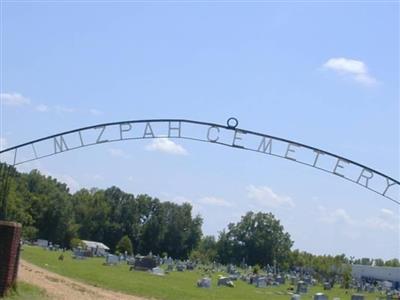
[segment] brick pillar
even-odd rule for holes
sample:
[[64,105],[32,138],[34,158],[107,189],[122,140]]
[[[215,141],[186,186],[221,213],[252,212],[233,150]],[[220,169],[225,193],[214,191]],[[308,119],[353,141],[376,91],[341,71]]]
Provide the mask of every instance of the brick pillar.
[[0,297],[4,296],[7,292],[16,282],[19,260],[19,255],[21,232],[21,224],[14,222],[0,221]]

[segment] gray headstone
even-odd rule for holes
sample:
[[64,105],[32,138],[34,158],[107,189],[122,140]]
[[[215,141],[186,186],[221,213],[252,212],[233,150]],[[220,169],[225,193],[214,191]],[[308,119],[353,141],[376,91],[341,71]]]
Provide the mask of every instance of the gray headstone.
[[140,270],[145,271],[150,270],[156,267],[157,265],[157,263],[154,257],[152,256],[144,256],[146,257],[140,256],[136,256],[135,258],[134,265],[134,269],[136,270]]
[[323,286],[324,288],[324,290],[330,290],[331,288],[331,284],[328,282],[324,282]]
[[211,286],[211,279],[206,277],[203,278],[197,281],[197,286],[201,288],[210,288]]
[[307,284],[303,281],[299,281],[297,284],[297,288],[296,292],[297,294],[306,293],[308,292],[308,288]]
[[218,286],[222,285],[223,286],[234,287],[234,283],[227,277],[220,277],[218,280],[217,284]]
[[178,264],[176,267],[177,271],[183,272],[185,269],[185,265],[181,264]]
[[186,269],[189,270],[194,270],[196,266],[196,264],[192,262],[188,262],[186,265]]
[[256,280],[256,287],[261,288],[265,288],[267,285],[266,278],[264,277],[258,277]]
[[108,254],[106,257],[106,264],[110,265],[114,265],[118,263],[119,261],[119,257],[114,255]]
[[291,298],[291,300],[300,300],[301,298],[302,297],[298,294],[293,294]]
[[162,276],[166,275],[165,274],[164,270],[163,269],[159,267],[154,267],[156,268],[152,268],[151,273],[155,275]]
[[285,284],[285,277],[283,276],[278,275],[276,278],[276,282],[278,282],[280,284]]
[[327,296],[322,293],[317,293],[315,294],[313,299],[316,300],[326,300],[328,299]]

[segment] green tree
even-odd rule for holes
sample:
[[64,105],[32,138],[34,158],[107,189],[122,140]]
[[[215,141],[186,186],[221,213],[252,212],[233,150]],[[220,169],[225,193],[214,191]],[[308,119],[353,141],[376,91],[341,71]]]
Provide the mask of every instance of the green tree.
[[33,226],[26,226],[22,227],[22,235],[24,239],[31,241],[35,240],[37,237],[37,235],[38,229]]
[[374,259],[374,262],[375,266],[384,266],[385,264],[384,260],[379,258],[378,259]]
[[77,238],[72,238],[70,242],[70,248],[72,249],[80,247],[83,247],[84,245],[84,244],[81,239]]
[[133,251],[132,243],[130,239],[127,235],[126,235],[121,238],[121,239],[118,243],[115,249],[121,253],[125,253],[125,251],[129,254],[127,255],[132,255]]
[[360,264],[365,265],[372,265],[373,261],[372,259],[368,258],[361,258],[361,260]]
[[[260,213],[249,212],[242,217],[240,222],[228,225],[228,231],[220,236],[220,244],[218,248],[218,253],[223,263],[228,263],[232,262],[238,264],[244,259],[248,264],[252,265],[259,264],[264,266],[268,264],[272,265],[275,259],[278,264],[283,264],[289,256],[291,247],[293,243],[290,238],[289,233],[285,232],[284,228],[272,213]],[[226,255],[228,252],[230,255]]]
[[188,258],[193,249],[195,249],[200,241],[202,234],[201,227],[202,223],[202,219],[200,216],[192,217],[192,206],[188,203],[184,203],[181,205],[169,202],[162,203],[163,207],[159,212],[163,214],[162,221],[164,228],[164,236],[160,243],[161,252],[166,252],[173,257],[180,258]]
[[212,262],[216,260],[217,256],[217,243],[214,236],[206,236],[201,239],[199,244],[198,245],[195,250],[192,251],[190,257],[192,260],[196,260],[200,261],[204,264]]
[[259,265],[257,263],[253,268],[253,274],[259,274],[259,273],[261,269]]
[[394,259],[388,260],[385,262],[385,266],[392,267],[400,267],[400,263],[399,259],[395,258]]
[[345,289],[349,289],[352,277],[351,272],[351,267],[350,265],[346,265],[344,268],[342,276],[343,278],[343,284]]

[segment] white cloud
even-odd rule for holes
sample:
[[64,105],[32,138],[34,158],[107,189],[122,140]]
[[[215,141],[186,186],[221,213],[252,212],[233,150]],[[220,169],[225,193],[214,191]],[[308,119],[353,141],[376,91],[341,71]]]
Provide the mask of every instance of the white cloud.
[[203,205],[202,207],[199,203],[192,200],[184,196],[172,196],[168,194],[164,193],[163,193],[161,198],[160,199],[171,202],[181,205],[184,203],[188,203],[192,206],[193,210],[192,211],[193,215],[201,214],[201,213],[203,210]]
[[372,86],[377,84],[378,82],[374,77],[370,75],[366,64],[362,61],[351,59],[340,57],[342,58],[332,58],[325,62],[323,66],[325,68],[330,69],[342,75],[347,76],[356,81],[367,86]]
[[[13,155],[12,151],[8,151],[8,152],[0,154],[0,161],[3,162],[10,164],[12,164],[13,160]],[[5,150],[9,145],[7,139],[3,137],[0,137],[0,150]]]
[[[87,110],[82,109],[78,109],[61,105],[50,106],[45,104],[38,104],[32,103],[35,104],[34,110],[40,112],[46,112],[53,111],[57,113],[75,113],[73,112],[89,113],[96,116],[104,115],[104,112],[94,108]],[[18,93],[13,92],[9,93],[0,93],[0,103],[1,105],[18,107],[32,104],[30,99]]]
[[173,202],[178,204],[189,203],[193,206],[193,201],[188,198],[181,196],[176,196],[174,197],[168,201]]
[[51,176],[52,178],[56,178],[59,182],[64,183],[66,184],[69,189],[71,193],[74,193],[80,189],[81,187],[80,183],[73,177],[71,175],[65,174],[58,174],[54,173],[43,167],[43,165],[39,162],[41,161],[37,161],[33,164],[29,166],[25,166],[29,169],[22,170],[18,170],[21,172],[29,172],[34,169],[36,169],[40,171],[40,173],[46,176]]
[[258,204],[269,207],[288,207],[293,208],[295,205],[293,201],[289,196],[279,195],[272,191],[271,187],[265,186],[259,186],[257,187],[253,185],[246,186],[247,193],[247,197],[252,200],[256,201]]
[[134,182],[135,180],[133,176],[128,176],[127,180],[131,182]]
[[43,112],[47,112],[49,111],[49,107],[47,105],[41,104],[39,105],[37,105],[35,109],[37,110],[35,111]]
[[74,108],[67,107],[58,105],[56,107],[55,105],[55,110],[59,113],[72,113],[76,111]]
[[18,106],[29,105],[31,101],[30,100],[30,99],[25,97],[18,93],[1,93],[0,96],[0,101],[2,105],[13,106]]
[[0,137],[0,150],[6,149],[7,147],[7,142],[6,138]]
[[78,180],[74,177],[68,174],[66,174],[54,173],[46,168],[41,161],[36,160],[36,161],[29,162],[24,164],[17,165],[16,167],[18,171],[24,173],[28,173],[35,169],[39,171],[42,175],[47,176],[49,176],[56,179],[61,183],[65,183],[72,193],[73,193],[77,191],[82,187]]
[[86,173],[84,174],[83,175],[85,180],[94,181],[104,181],[105,179],[105,178],[102,174],[94,173]]
[[318,219],[322,222],[331,224],[340,223],[344,223],[348,225],[355,225],[356,221],[352,219],[345,209],[339,208],[332,211],[328,211],[324,206],[319,206],[320,218]]
[[195,215],[200,214],[204,215],[206,211],[204,207],[200,204],[198,200],[192,200],[192,199],[185,196],[179,195],[174,195],[164,192],[163,192],[157,197],[163,201],[167,201],[181,205],[184,203],[189,203],[192,207],[192,214]]
[[396,230],[397,227],[398,229],[398,225],[396,226],[395,222],[392,221],[394,220],[387,220],[380,217],[373,217],[366,220],[366,226],[372,229],[391,230]]
[[97,116],[103,115],[103,112],[99,110],[95,109],[93,109],[93,108],[89,110],[90,114]]
[[59,181],[64,183],[67,184],[67,185],[72,193],[74,193],[80,189],[81,187],[81,186],[77,180],[71,176],[69,175],[57,175],[52,177],[56,177]]
[[110,148],[109,150],[108,148],[108,151],[111,156],[125,158],[131,158],[129,157],[131,156],[126,153],[121,149],[114,148]]
[[104,176],[100,174],[94,174],[91,176],[93,180],[98,181],[102,181],[104,180]]
[[392,210],[384,208],[383,208],[380,210],[382,214],[392,216],[394,215],[394,212]]
[[337,71],[342,71],[351,73],[356,74],[363,74],[367,73],[367,70],[365,65],[362,61],[352,60],[354,59],[340,58],[330,58],[323,66]]
[[377,216],[368,218],[365,222],[366,226],[370,228],[370,229],[391,230],[396,230],[400,231],[400,221],[399,216],[396,216],[394,212],[391,210],[384,208],[382,208],[379,215]]
[[319,221],[330,224],[339,224],[341,223],[349,227],[356,228],[363,230],[370,230],[372,229],[377,230],[381,230],[400,231],[399,221],[399,217],[392,211],[386,208],[382,208],[377,216],[373,216],[362,220],[357,220],[350,216],[350,215],[344,208],[340,208],[330,211],[323,206],[319,206]]
[[180,145],[167,138],[157,138],[152,141],[152,143],[146,146],[146,150],[153,151],[158,151],[176,155],[187,155],[188,153],[186,149]]
[[204,197],[199,200],[199,202],[202,204],[216,206],[228,207],[232,207],[233,205],[233,204],[221,198],[213,197]]

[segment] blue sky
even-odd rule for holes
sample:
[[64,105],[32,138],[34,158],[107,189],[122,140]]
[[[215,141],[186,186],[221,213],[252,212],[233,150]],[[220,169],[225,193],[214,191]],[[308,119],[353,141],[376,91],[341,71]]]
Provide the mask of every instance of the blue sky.
[[[240,127],[302,142],[355,160],[399,179],[399,4],[395,2],[299,3],[194,2],[190,3],[166,2],[31,2],[2,1],[1,142],[3,148],[62,131],[104,122],[158,118],[184,118],[224,124],[230,116],[238,117]],[[133,194],[144,193],[175,202],[189,201],[204,218],[203,232],[215,235],[231,221],[238,221],[247,210],[271,212],[278,216],[295,241],[295,247],[312,252],[389,258],[400,256],[399,207],[388,200],[337,177],[281,159],[213,145],[179,140],[155,141],[111,143],[70,152],[19,167],[23,172],[35,168],[68,183],[72,191],[85,187],[108,187],[114,184]]]

